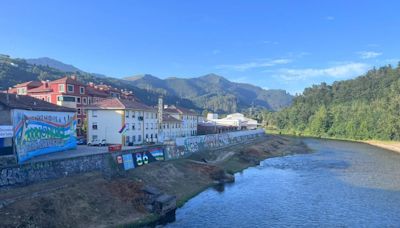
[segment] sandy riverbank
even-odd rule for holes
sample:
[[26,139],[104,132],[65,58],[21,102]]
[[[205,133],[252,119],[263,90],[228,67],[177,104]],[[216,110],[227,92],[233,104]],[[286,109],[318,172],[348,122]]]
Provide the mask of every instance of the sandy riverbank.
[[378,147],[389,150],[399,153],[400,153],[400,142],[386,141],[368,140],[370,141],[360,141],[377,147]]
[[9,204],[0,209],[0,217],[1,225],[7,227],[110,227],[127,224],[142,224],[152,220],[155,216],[147,212],[144,207],[142,198],[143,194],[140,189],[144,186],[154,186],[166,193],[177,196],[178,205],[182,205],[188,200],[205,189],[215,184],[218,179],[225,173],[234,173],[254,165],[267,158],[296,153],[308,153],[308,148],[300,140],[282,136],[269,136],[251,144],[236,146],[220,150],[210,151],[194,154],[189,158],[163,162],[151,163],[145,166],[132,170],[110,180],[104,178],[101,173],[90,173],[7,190],[0,190],[0,201],[9,200]]

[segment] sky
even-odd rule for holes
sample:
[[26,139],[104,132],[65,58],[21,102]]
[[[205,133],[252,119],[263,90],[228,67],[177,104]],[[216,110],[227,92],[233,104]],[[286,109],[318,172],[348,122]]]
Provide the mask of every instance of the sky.
[[20,58],[50,57],[75,66],[85,71],[99,73],[118,78],[147,73],[163,78],[172,77],[196,77],[211,73],[223,76],[232,81],[253,84],[266,89],[284,89],[292,94],[301,93],[306,87],[323,82],[331,83],[338,80],[353,78],[363,74],[374,66],[380,67],[389,64],[396,65],[400,59],[400,1],[379,1],[365,0],[361,1],[337,0],[247,0],[203,0],[199,1],[185,0],[139,0],[135,1],[65,0],[56,1],[44,0],[31,1],[11,0],[0,0],[0,53]]

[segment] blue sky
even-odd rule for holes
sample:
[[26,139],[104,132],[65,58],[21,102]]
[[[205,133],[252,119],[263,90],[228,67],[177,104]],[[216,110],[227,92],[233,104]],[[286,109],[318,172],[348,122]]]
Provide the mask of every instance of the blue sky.
[[147,73],[163,78],[172,76],[183,77],[195,77],[210,73],[214,73],[224,76],[233,81],[249,83],[270,89],[284,89],[294,94],[313,84],[351,78],[362,74],[373,66],[381,66],[387,64],[396,64],[400,59],[400,26],[399,1],[359,1],[281,0],[269,1],[265,0],[237,1],[233,0],[205,1],[172,0],[144,1],[40,1],[0,0],[0,53],[22,58],[49,57],[71,64],[85,71],[100,73],[115,77],[121,77]]

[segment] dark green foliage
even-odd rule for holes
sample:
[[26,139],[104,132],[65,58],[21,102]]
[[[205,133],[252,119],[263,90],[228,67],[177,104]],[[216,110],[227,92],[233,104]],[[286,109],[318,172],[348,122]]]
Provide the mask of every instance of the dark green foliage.
[[292,96],[287,93],[283,90],[265,90],[259,87],[248,84],[231,82],[223,77],[214,74],[210,74],[201,77],[185,79],[186,78],[168,78],[163,80],[151,75],[143,75],[126,78],[136,86],[143,89],[155,91],[191,100],[199,107],[210,110],[214,112],[225,113],[243,111],[253,106],[276,111],[286,107],[291,104]]
[[[142,89],[135,86],[132,82],[115,78],[100,76],[100,77],[96,74],[87,73],[82,71],[70,72],[64,72],[48,66],[36,65],[29,64],[25,59],[13,59],[3,55],[0,55],[0,91],[11,87],[16,84],[28,81],[37,80],[53,80],[73,74],[77,76],[79,80],[85,83],[92,82],[96,84],[104,84],[112,86],[116,88],[132,91],[139,100],[149,105],[156,105],[160,94],[156,91]],[[201,111],[192,101],[172,95],[164,95],[164,103],[169,104],[177,104],[184,107]]]
[[363,76],[350,80],[336,82],[331,86],[324,83],[306,89],[302,95],[295,97],[292,106],[276,113],[264,113],[264,122],[267,127],[275,127],[280,130],[290,133],[311,135],[315,136],[362,139],[400,140],[400,66],[393,69],[390,65],[377,69],[370,70]]

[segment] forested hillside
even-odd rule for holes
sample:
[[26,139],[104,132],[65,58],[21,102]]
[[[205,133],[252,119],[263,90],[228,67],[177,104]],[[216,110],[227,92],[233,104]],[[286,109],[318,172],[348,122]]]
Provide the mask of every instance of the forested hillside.
[[[11,58],[6,55],[0,55],[0,91],[8,88],[19,83],[35,80],[53,80],[73,74],[77,76],[79,80],[85,83],[92,82],[99,84],[105,84],[110,85],[116,88],[133,91],[135,96],[141,101],[149,105],[156,105],[160,94],[159,93],[138,88],[128,81],[110,77],[98,76],[97,74],[93,74],[81,71],[71,72],[66,72],[44,65],[29,64],[26,60]],[[202,110],[187,99],[183,99],[179,97],[170,95],[165,95],[164,100],[166,104],[177,104],[184,107],[197,110],[201,112]]]
[[197,106],[207,110],[222,113],[230,113],[240,111],[244,111],[253,107],[259,107],[274,111],[280,110],[290,105],[293,97],[284,90],[266,90],[250,84],[232,82],[221,76],[214,74],[210,74],[194,78],[178,78],[174,77],[161,79],[149,74],[125,78],[136,86],[143,89],[155,91],[191,100]]
[[305,89],[303,94],[294,98],[293,105],[280,112],[272,113],[265,113],[264,120],[268,127],[275,127],[281,131],[289,133],[342,138],[363,139],[400,140],[400,62],[396,69],[389,65],[378,69],[372,69],[364,75],[352,80],[341,81],[328,85],[324,83]]
[[150,75],[143,75],[136,77],[124,79],[120,79],[97,74],[84,72],[73,66],[48,58],[30,59],[30,60],[10,58],[8,55],[0,55],[0,90],[5,90],[10,87],[19,83],[35,80],[52,80],[73,74],[77,76],[79,80],[86,83],[91,82],[98,84],[106,84],[121,89],[129,90],[133,91],[136,97],[143,102],[150,105],[156,105],[159,95],[163,95],[165,104],[173,104],[196,110],[201,113],[203,110],[221,113],[244,112],[248,111],[252,108],[265,109],[276,111],[286,107],[292,102],[292,96],[283,90],[265,90],[259,87],[247,84],[232,82],[220,76],[212,74],[196,78],[170,78],[163,80]]

